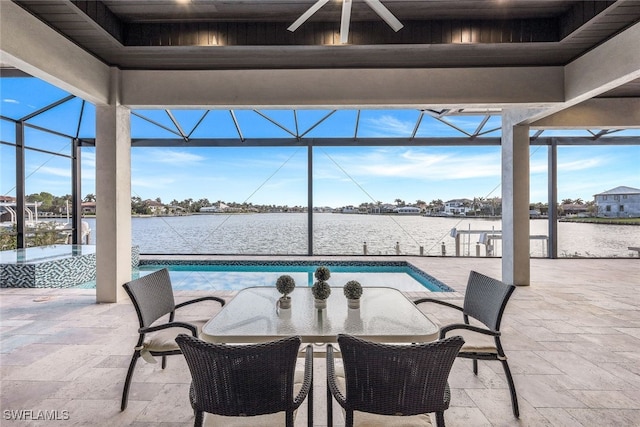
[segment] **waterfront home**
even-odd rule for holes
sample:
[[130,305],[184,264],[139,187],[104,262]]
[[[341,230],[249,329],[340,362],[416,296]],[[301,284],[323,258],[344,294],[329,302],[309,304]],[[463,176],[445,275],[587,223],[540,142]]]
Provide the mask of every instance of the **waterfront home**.
[[163,213],[165,207],[163,206],[165,205],[160,202],[154,200],[148,199],[143,202],[143,204],[149,209],[150,213],[156,215],[162,213]]
[[86,214],[95,215],[96,211],[96,202],[94,201],[92,202],[82,202],[81,206],[82,210],[82,214],[84,215]]
[[358,208],[353,206],[354,205],[350,205],[343,207],[340,211],[341,213],[348,214],[355,214],[360,213]]
[[404,207],[399,207],[394,209],[393,212],[397,214],[406,215],[418,215],[422,213],[422,211],[420,208],[413,206],[402,206]]
[[220,213],[227,212],[225,213],[237,212],[241,212],[243,208],[236,207],[232,207],[220,201],[216,203],[212,206],[201,207],[200,210],[201,213]]
[[561,204],[559,208],[561,215],[569,216],[580,215],[585,215],[589,212],[589,208],[586,204],[569,203],[565,204]]
[[473,211],[472,207],[472,201],[469,199],[451,199],[453,200],[446,201],[444,205],[444,215],[465,215],[469,212]]
[[594,195],[595,201],[597,208],[597,215],[601,217],[640,217],[640,189],[626,186],[619,186],[610,190]]

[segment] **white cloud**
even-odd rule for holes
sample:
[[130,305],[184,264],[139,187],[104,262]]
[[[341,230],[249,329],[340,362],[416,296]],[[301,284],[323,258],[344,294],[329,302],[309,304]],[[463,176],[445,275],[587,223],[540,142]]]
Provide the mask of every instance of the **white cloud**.
[[71,178],[71,170],[68,168],[58,168],[46,166],[41,166],[43,167],[38,168],[36,174],[43,175],[50,175],[60,177],[66,177]]
[[416,123],[412,121],[402,121],[395,117],[388,115],[384,115],[377,118],[372,118],[364,120],[365,125],[368,125],[377,136],[384,136],[389,137],[398,136],[409,137],[412,133]]
[[146,149],[142,152],[136,153],[132,152],[132,157],[137,161],[143,161],[149,163],[165,163],[172,164],[174,167],[187,166],[205,161],[207,158],[203,156],[189,152],[172,149]]
[[96,164],[96,159],[95,152],[82,151],[81,154],[81,161],[83,170],[95,170]]
[[571,161],[560,163],[558,165],[558,170],[563,172],[584,170],[601,166],[604,160],[596,158],[591,158],[589,159],[578,159]]
[[333,157],[338,164],[353,177],[376,177],[410,179],[418,179],[436,181],[496,177],[499,181],[501,173],[500,153],[461,155],[462,151],[433,154],[412,150],[392,150],[382,149],[355,158],[351,156]]
[[9,98],[4,98],[2,101],[2,102],[15,104],[19,104],[21,103],[17,100]]

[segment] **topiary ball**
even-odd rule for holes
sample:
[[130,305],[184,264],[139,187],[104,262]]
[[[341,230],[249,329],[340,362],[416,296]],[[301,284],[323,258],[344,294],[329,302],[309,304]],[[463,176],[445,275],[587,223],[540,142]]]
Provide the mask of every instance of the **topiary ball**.
[[346,283],[343,289],[345,297],[348,299],[359,299],[363,292],[362,286],[359,282],[355,280],[351,280]]
[[319,281],[328,281],[330,277],[330,269],[325,266],[320,266],[316,269],[315,274],[315,278]]
[[312,288],[312,292],[313,296],[317,299],[324,300],[328,298],[331,292],[331,288],[327,282],[323,281],[318,281],[313,284]]
[[293,291],[295,287],[295,282],[293,278],[288,275],[281,275],[276,282],[276,287],[279,292],[285,296]]

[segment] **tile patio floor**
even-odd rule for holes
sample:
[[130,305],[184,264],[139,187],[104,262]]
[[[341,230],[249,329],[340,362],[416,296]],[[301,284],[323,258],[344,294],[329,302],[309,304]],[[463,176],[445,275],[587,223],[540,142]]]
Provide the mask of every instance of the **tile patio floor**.
[[[472,374],[470,361],[458,359],[450,377],[452,404],[445,417],[448,426],[640,426],[640,258],[607,260],[575,259],[550,260],[534,259],[531,264],[532,286],[517,288],[508,306],[503,321],[504,342],[517,389],[521,414],[520,420],[513,419],[508,390],[500,364],[496,362],[480,362],[478,377]],[[120,413],[119,402],[126,371],[136,339],[136,317],[131,303],[96,304],[94,290],[42,290],[0,289],[0,382],[0,426],[58,425],[65,426],[190,426],[194,420],[186,397],[190,379],[184,360],[179,356],[169,358],[167,370],[140,361],[135,372],[128,409]],[[500,259],[408,258],[411,262],[456,289],[456,293],[441,296],[455,302],[461,302],[470,268],[498,278],[501,274]],[[326,425],[323,359],[315,359],[315,426]],[[10,421],[12,411],[56,411],[60,421]],[[426,305],[422,307],[436,322],[453,319],[438,306]],[[214,304],[203,307],[202,315],[211,315],[219,308]],[[295,425],[306,426],[306,411],[302,409]],[[181,300],[201,293],[184,291],[177,294]],[[343,423],[342,414],[336,414],[336,425]],[[221,292],[220,296],[231,298],[234,294]]]

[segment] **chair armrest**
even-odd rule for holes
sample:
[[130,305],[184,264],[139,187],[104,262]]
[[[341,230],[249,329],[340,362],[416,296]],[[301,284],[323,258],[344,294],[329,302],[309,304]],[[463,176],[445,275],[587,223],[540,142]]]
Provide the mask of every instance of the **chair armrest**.
[[451,308],[461,311],[463,311],[463,308],[459,306],[449,302],[437,299],[429,298],[420,298],[422,299],[415,300],[413,303],[417,305],[426,302],[430,302],[445,306]]
[[189,323],[183,322],[171,322],[158,325],[140,328],[138,332],[142,334],[145,333],[155,332],[155,331],[177,327],[188,329],[194,337],[197,337],[197,327]]
[[336,380],[334,358],[333,353],[334,349],[332,345],[328,343],[326,350],[326,360],[327,382],[327,386],[329,390],[333,396],[340,405],[344,407],[346,403],[346,400],[339,389]]
[[444,326],[440,330],[440,334],[439,339],[445,338],[446,334],[451,331],[459,329],[463,329],[468,330],[482,334],[498,337],[501,335],[501,331],[495,331],[480,327],[472,325],[466,324],[452,324]]
[[224,299],[218,297],[212,296],[208,296],[206,297],[202,297],[186,301],[175,305],[175,309],[177,309],[187,305],[204,301],[211,300],[219,302],[222,306],[224,306],[226,302]]
[[294,399],[294,409],[300,406],[306,397],[313,386],[313,345],[307,345],[305,352],[305,373],[303,382],[302,387],[298,394]]

